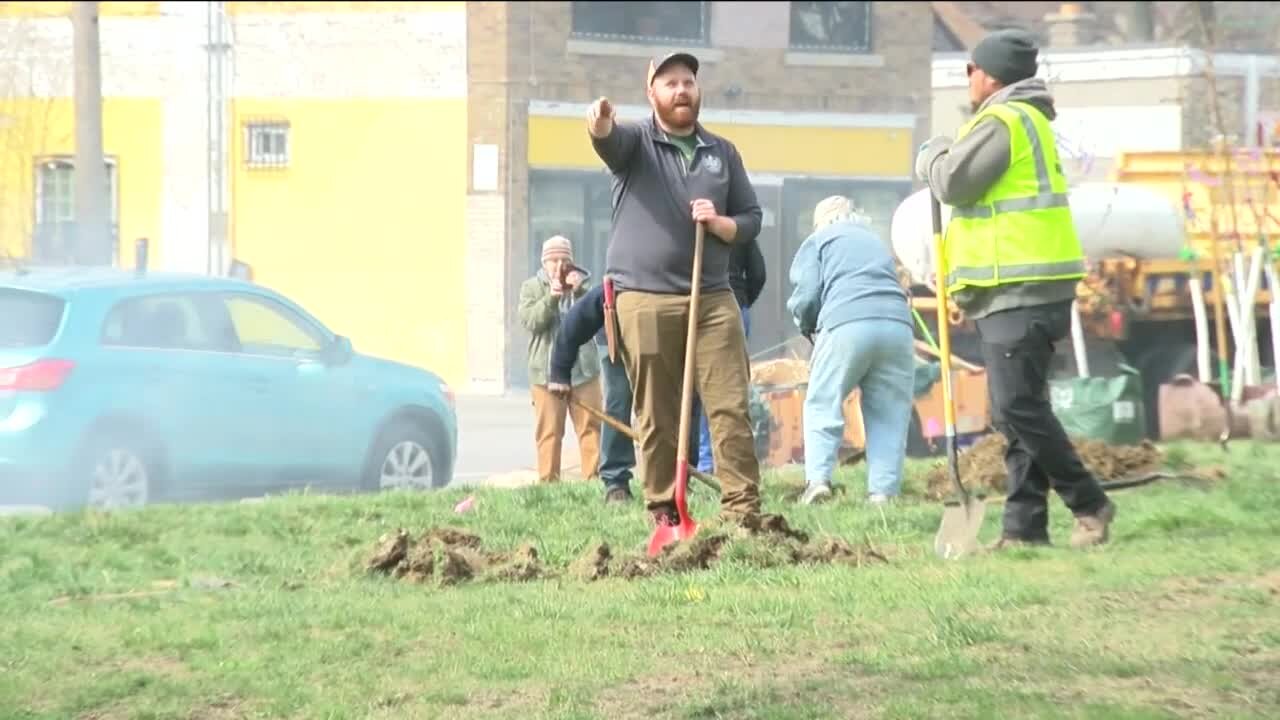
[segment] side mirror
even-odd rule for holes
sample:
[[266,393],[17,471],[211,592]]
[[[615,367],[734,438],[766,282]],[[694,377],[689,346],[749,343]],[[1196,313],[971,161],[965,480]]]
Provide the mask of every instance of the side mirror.
[[349,338],[341,335],[336,335],[324,353],[324,360],[326,364],[335,366],[345,364],[349,362],[354,353],[353,346]]

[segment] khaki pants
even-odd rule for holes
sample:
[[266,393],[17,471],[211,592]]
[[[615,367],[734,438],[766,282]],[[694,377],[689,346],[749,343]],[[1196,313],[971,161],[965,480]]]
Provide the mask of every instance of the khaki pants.
[[[598,472],[600,448],[600,423],[584,411],[570,404],[569,398],[561,398],[549,392],[545,386],[534,385],[531,389],[536,422],[535,432],[537,445],[539,482],[557,482],[560,478],[561,468],[562,442],[565,431],[566,414],[571,417],[578,440],[581,457],[581,474],[588,479],[594,478]],[[601,409],[603,405],[599,378],[595,378],[571,389],[570,398],[594,409]]]
[[[617,313],[627,373],[631,380],[639,451],[638,471],[644,482],[646,500],[650,507],[673,502],[684,359],[689,313],[689,296],[626,291],[617,296]],[[695,364],[695,385],[709,422],[714,465],[722,485],[722,512],[727,515],[751,515],[760,513],[759,483],[760,475],[749,418],[749,367],[741,311],[731,290],[708,293],[701,296]]]

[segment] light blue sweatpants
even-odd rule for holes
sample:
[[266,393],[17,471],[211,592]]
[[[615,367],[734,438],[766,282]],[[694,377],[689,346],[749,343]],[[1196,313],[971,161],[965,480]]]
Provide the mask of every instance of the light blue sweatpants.
[[869,493],[893,496],[900,493],[908,430],[913,406],[914,363],[913,332],[909,325],[891,320],[858,320],[819,332],[810,362],[810,374],[803,414],[806,481],[808,485],[830,485],[845,427],[843,402],[854,388],[860,388],[860,403],[866,435]]

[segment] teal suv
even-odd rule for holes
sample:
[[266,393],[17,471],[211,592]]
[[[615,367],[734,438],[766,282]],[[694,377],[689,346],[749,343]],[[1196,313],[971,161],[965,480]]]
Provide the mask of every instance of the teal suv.
[[227,278],[107,269],[26,269],[0,270],[0,507],[54,510],[128,507],[160,502],[243,498],[304,487],[319,491],[367,491],[439,488],[450,482],[456,455],[457,427],[454,397],[449,387],[433,372],[356,353],[351,343],[284,296],[250,282]]

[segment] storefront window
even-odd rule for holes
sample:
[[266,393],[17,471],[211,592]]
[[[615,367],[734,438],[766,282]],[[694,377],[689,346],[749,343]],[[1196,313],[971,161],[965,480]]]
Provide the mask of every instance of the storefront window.
[[781,209],[779,226],[767,241],[763,231],[761,248],[766,260],[768,277],[765,289],[752,312],[752,335],[749,346],[755,359],[762,360],[785,356],[788,352],[780,345],[798,336],[798,332],[785,306],[792,290],[789,277],[791,263],[801,244],[812,232],[813,211],[818,202],[831,195],[842,194],[848,197],[871,218],[873,227],[887,245],[890,241],[889,231],[893,213],[902,200],[910,193],[910,183],[906,181],[857,181],[797,179],[787,178],[780,188],[770,188],[764,192],[757,188],[764,205],[766,197],[780,198]]
[[892,217],[896,207],[909,195],[911,188],[909,181],[862,181],[789,179],[784,182],[783,192],[784,220],[783,243],[790,250],[787,259],[788,264],[800,245],[812,232],[813,209],[822,199],[835,194],[845,195],[871,219],[873,228],[888,245],[890,241],[890,230]]
[[588,270],[597,281],[604,271],[605,258],[611,221],[610,180],[609,175],[599,172],[532,171],[530,181],[530,196],[529,275],[535,273],[540,265],[541,246],[546,239],[558,234],[568,238],[574,245],[575,263]]

